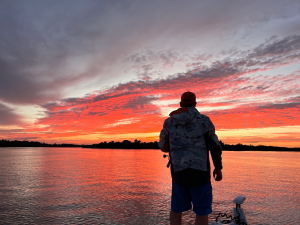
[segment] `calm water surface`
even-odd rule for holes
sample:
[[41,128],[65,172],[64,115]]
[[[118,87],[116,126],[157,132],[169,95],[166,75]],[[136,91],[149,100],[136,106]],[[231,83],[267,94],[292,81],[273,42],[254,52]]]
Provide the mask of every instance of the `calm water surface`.
[[[159,150],[107,150],[72,148],[0,148],[0,224],[144,224],[168,224],[170,206],[171,184],[170,171],[166,167],[167,161]],[[234,206],[233,200],[236,195],[243,194],[247,198],[243,206],[249,224],[285,224],[300,224],[300,183],[299,179],[300,169],[300,153],[296,152],[232,152],[224,151],[223,156],[223,181],[219,182],[212,181],[213,189],[213,212],[210,216],[210,220],[214,220],[219,211],[231,214]],[[193,224],[194,214],[191,210],[183,214],[183,224]]]

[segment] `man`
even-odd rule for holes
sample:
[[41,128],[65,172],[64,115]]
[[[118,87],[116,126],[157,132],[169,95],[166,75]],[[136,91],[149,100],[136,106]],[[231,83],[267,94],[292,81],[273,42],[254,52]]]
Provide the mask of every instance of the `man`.
[[196,214],[195,225],[208,225],[208,216],[212,211],[212,193],[210,169],[209,154],[210,150],[214,166],[213,175],[216,181],[222,181],[222,160],[221,155],[222,153],[221,146],[215,133],[215,128],[209,117],[199,113],[195,107],[197,103],[195,94],[191,92],[184,92],[181,97],[180,108],[170,113],[170,117],[165,120],[160,136],[159,147],[164,152],[169,152],[171,163],[172,189],[170,220],[170,225],[181,225],[182,212],[191,209],[193,204],[193,210]]

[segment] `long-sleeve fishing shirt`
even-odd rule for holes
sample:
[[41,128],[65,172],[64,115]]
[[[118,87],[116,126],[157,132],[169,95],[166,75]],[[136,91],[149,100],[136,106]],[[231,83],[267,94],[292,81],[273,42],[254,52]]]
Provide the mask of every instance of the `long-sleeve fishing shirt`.
[[170,117],[165,120],[162,130],[160,134],[159,147],[163,152],[169,152],[171,160],[171,171],[172,179],[179,184],[187,186],[198,186],[203,185],[209,182],[211,178],[210,172],[209,151],[210,150],[215,169],[222,169],[222,160],[221,156],[222,152],[221,146],[215,133],[215,128],[209,117],[199,113],[195,107],[184,107],[170,113]]

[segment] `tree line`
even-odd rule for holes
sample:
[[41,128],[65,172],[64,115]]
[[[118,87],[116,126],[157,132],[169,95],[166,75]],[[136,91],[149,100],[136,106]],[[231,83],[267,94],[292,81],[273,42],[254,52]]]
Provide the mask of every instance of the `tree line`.
[[3,139],[1,140],[0,141],[0,147],[81,147],[84,145],[68,144],[64,143],[62,144],[58,144],[54,143],[54,144],[43,143],[36,141],[29,141],[25,140],[21,141],[17,140],[13,140],[13,141]]
[[159,149],[157,141],[151,142],[142,142],[139,140],[135,139],[134,142],[132,142],[128,140],[124,140],[121,142],[113,142],[115,141],[107,142],[105,141],[97,144],[87,145],[83,147],[86,148],[103,148],[122,149]]
[[222,147],[222,150],[239,151],[300,151],[300,148],[290,148],[286,147],[270,146],[260,145],[254,146],[250,144],[251,145],[245,145],[240,143],[232,145],[223,143],[221,140],[219,141]]
[[[36,141],[29,141],[25,140],[21,141],[17,140],[12,141],[3,139],[0,142],[0,147],[80,147],[84,148],[115,149],[159,149],[157,141],[151,142],[142,142],[136,139],[132,142],[128,140],[119,141],[115,142],[116,141],[106,142],[106,141],[95,144],[87,145],[69,144],[65,143],[59,144],[54,143],[54,144],[43,143]],[[256,146],[250,145],[246,145],[239,143],[234,145],[226,144],[220,140],[220,143],[222,147],[222,150],[227,151],[227,150],[234,151],[300,151],[300,148],[292,148],[272,146],[268,146],[260,145]]]

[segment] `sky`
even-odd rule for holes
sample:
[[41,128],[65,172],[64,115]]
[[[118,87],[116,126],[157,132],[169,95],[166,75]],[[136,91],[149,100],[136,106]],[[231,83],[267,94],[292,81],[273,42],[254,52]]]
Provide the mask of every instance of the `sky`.
[[296,0],[255,0],[251,1],[223,0],[153,0],[149,1],[135,0],[104,1],[92,0],[33,0],[29,1],[15,0],[1,0],[0,8],[0,139],[38,141],[49,143],[68,143],[89,144],[112,140],[117,141],[138,139],[146,142],[157,141],[164,122],[171,112],[179,107],[181,94],[189,90],[196,94],[198,111],[210,117],[215,126],[219,139],[228,144],[244,144],[295,147],[300,147],[300,2]]

